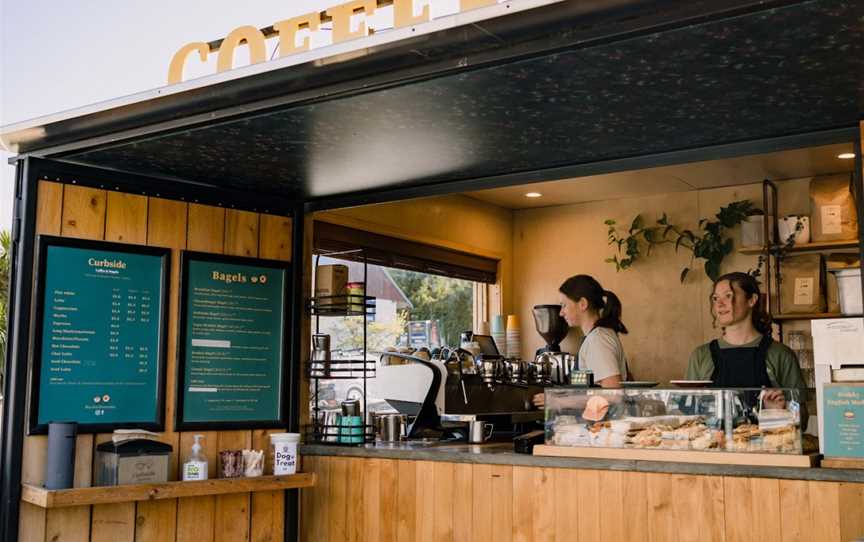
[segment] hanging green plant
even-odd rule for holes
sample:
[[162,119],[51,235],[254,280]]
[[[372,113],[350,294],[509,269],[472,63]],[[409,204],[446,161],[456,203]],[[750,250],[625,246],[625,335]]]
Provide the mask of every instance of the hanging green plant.
[[731,237],[724,237],[725,232],[741,223],[754,208],[750,200],[741,200],[722,207],[713,220],[701,219],[695,232],[670,223],[666,212],[659,218],[654,226],[646,226],[641,215],[635,217],[625,235],[619,234],[615,220],[608,219],[604,222],[608,227],[608,244],[616,247],[616,254],[604,261],[615,265],[617,271],[627,270],[637,261],[650,255],[652,249],[656,246],[666,244],[673,244],[676,252],[683,247],[692,253],[690,264],[681,271],[679,278],[682,284],[694,266],[696,259],[704,260],[703,268],[707,276],[713,281],[720,276],[720,267],[724,258],[732,252],[734,243]]

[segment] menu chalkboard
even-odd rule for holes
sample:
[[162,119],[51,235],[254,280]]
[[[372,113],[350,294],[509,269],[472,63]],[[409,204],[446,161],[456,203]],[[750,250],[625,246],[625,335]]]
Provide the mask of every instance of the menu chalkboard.
[[164,374],[165,346],[164,325],[166,315],[170,249],[43,236],[39,240],[39,268],[34,362],[30,412],[30,434],[44,433],[51,421],[78,422],[80,432],[100,432],[122,427],[141,428],[158,431],[164,429]]
[[284,368],[287,349],[285,334],[289,328],[286,297],[290,271],[288,262],[184,252],[182,261],[180,343],[178,371],[177,426],[179,430],[242,428],[272,428],[286,426],[284,395],[286,372]]

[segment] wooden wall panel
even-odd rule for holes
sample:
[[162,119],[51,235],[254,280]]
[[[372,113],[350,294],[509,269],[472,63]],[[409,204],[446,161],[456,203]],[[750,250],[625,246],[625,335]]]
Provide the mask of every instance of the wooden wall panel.
[[801,542],[815,540],[809,513],[809,506],[808,483],[804,481],[781,480],[779,484],[780,490],[780,501],[782,537],[782,542]]
[[262,258],[286,261],[291,261],[292,255],[292,218],[270,215],[260,215],[260,230],[259,237],[260,257]]
[[491,471],[491,493],[487,498],[491,497],[492,505],[492,536],[494,540],[504,542],[512,540],[513,530],[513,516],[512,512],[513,500],[513,466],[493,465]]
[[[61,236],[97,240],[103,240],[105,233],[107,195],[105,191],[67,184],[64,189],[61,229]],[[47,540],[58,539],[87,542],[90,536],[91,514],[91,506],[50,509],[46,515],[46,530],[45,535]],[[94,435],[78,435],[76,443],[75,474],[74,486],[79,487],[87,487],[91,486],[93,457]]]
[[453,542],[479,542],[479,539],[474,538],[473,503],[473,470],[471,464],[454,464],[453,494]]
[[[107,193],[105,228],[105,240],[122,243],[143,244],[147,243],[148,198],[137,195],[117,193]],[[95,505],[92,509],[91,532],[91,541],[135,542],[136,503],[118,503],[109,505]],[[92,468],[95,472],[95,446],[111,440],[111,433],[107,434],[98,434],[94,436],[94,463]]]
[[149,198],[139,195],[114,192],[107,193],[106,224],[105,241],[139,244],[146,244],[147,240],[148,210],[148,204]]
[[[177,479],[180,465],[187,459],[195,433],[174,432],[174,401],[176,390],[176,349],[179,301],[180,256],[183,249],[285,260],[291,260],[291,219],[134,195],[42,181],[39,185],[37,233],[173,248],[172,259],[166,365],[166,430],[159,438],[172,445],[175,451],[170,462],[170,479]],[[189,498],[174,500],[79,507],[49,510],[22,503],[20,517],[20,539],[30,541],[175,541],[211,542],[215,540],[233,540],[275,541],[283,538],[285,505],[283,491],[228,496]],[[223,432],[204,432],[211,478],[217,476],[218,449],[269,448],[270,430]],[[43,482],[47,443],[45,437],[25,437],[22,478],[25,482],[38,484]],[[111,438],[108,434],[79,436],[76,447],[75,486],[83,487],[91,485],[95,445]],[[328,498],[317,495],[318,502],[324,504]],[[395,477],[390,494],[395,496]]]
[[[282,491],[252,493],[250,498],[251,516],[250,520],[251,540],[255,542],[282,540],[284,531],[285,495]],[[292,231],[292,222],[290,218],[270,215],[260,215],[258,233],[258,256],[266,259],[291,261]],[[265,450],[265,469],[269,472],[272,468],[272,462],[269,457],[270,434],[279,432],[283,430],[254,430],[251,437],[253,449]],[[283,364],[283,370],[289,370],[288,364]]]
[[575,506],[578,511],[578,523],[577,527],[578,539],[588,541],[597,539],[601,536],[602,530],[600,523],[600,498],[599,471],[577,471],[576,484],[577,497]]
[[364,486],[377,481],[367,476],[366,469],[369,459],[361,461],[348,461],[347,470],[348,485],[345,492],[347,517],[345,524],[346,542],[358,542],[363,540],[365,527],[364,500]]
[[[40,181],[38,185],[38,201],[36,223],[36,234],[55,235],[60,235],[62,227],[62,215],[64,186],[60,184]],[[47,461],[47,436],[25,436],[23,448],[22,467],[22,482],[37,485],[41,485],[44,481],[45,466]],[[47,515],[45,509],[31,505],[23,502],[19,514],[19,536],[24,541],[41,542],[45,540]]]
[[492,528],[493,516],[492,509],[493,505],[491,496],[493,491],[492,482],[492,465],[476,465],[472,470],[472,489],[473,537],[475,541],[492,540]]
[[[845,542],[864,536],[864,484],[594,470],[586,470],[341,457],[306,457],[305,470],[318,473],[318,487],[302,491],[301,540],[316,542],[354,540],[373,542],[388,540],[435,541],[593,542],[603,540],[713,541],[794,540]],[[355,485],[364,485],[358,500],[363,506],[351,503]],[[389,535],[385,525],[392,525],[394,536]]]
[[842,541],[851,541],[857,538],[864,538],[864,484],[841,483],[839,489],[839,508],[838,513]]
[[433,523],[433,542],[451,541],[453,537],[454,525],[453,521],[454,507],[454,467],[453,463],[435,462],[433,466],[433,475],[434,479],[431,503]]
[[[216,518],[215,541],[245,540],[249,538],[251,513],[250,509],[251,501],[250,494],[217,495],[215,508]],[[258,257],[258,215],[254,213],[226,209],[223,246],[222,252],[229,255],[251,257]],[[252,445],[252,431],[218,431],[218,451],[228,450],[249,449]]]
[[114,542],[135,541],[136,521],[136,508],[135,503],[116,503],[103,505],[94,505],[92,511],[92,519],[90,541],[95,542]]
[[347,502],[347,487],[349,483],[348,474],[348,464],[350,460],[333,456],[330,460],[330,470],[329,503],[325,504],[328,508],[328,541],[345,541],[348,537],[347,523],[349,516]]
[[[396,511],[397,521],[397,542],[410,542],[415,540],[416,526],[416,517],[415,510],[418,493],[416,489],[416,462],[410,461],[398,461],[397,470],[397,500],[399,504]],[[329,512],[338,513],[337,509],[330,509]],[[330,483],[334,483],[331,478]]]
[[555,512],[555,542],[578,541],[578,522],[579,516],[576,512],[578,478],[579,471],[562,469],[555,472],[555,497],[553,505]]
[[434,463],[429,461],[419,461],[414,462],[415,472],[415,489],[417,497],[414,501],[415,528],[416,528],[414,539],[418,542],[432,542],[434,539],[434,525],[433,506],[434,502],[432,498],[434,487]]

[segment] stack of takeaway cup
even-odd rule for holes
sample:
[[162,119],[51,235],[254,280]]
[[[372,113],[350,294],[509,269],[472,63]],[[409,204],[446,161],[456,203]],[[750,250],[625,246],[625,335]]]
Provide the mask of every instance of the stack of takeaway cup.
[[507,356],[507,349],[506,336],[505,319],[503,315],[495,315],[491,322],[491,335],[501,355],[505,357]]
[[507,315],[506,331],[507,357],[512,358],[521,358],[521,340],[518,319],[516,315]]

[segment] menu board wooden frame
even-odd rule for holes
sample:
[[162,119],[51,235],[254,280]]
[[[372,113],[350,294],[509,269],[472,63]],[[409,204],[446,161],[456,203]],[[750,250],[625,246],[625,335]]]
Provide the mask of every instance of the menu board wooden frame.
[[[201,431],[243,429],[275,429],[288,427],[288,402],[285,395],[289,392],[290,335],[292,316],[289,309],[292,280],[292,271],[291,262],[286,261],[188,251],[182,251],[179,302],[180,313],[177,346],[177,357],[175,426],[177,431]],[[184,418],[186,382],[187,332],[189,314],[188,299],[190,284],[190,265],[192,261],[222,263],[233,265],[273,269],[284,272],[280,306],[282,323],[280,340],[281,346],[279,353],[280,359],[277,364],[279,371],[277,398],[278,404],[278,417],[268,419],[188,421]]]
[[[37,237],[37,262],[35,324],[32,339],[32,364],[30,373],[28,415],[28,435],[47,434],[48,425],[39,423],[39,400],[43,391],[40,386],[43,352],[43,333],[45,322],[45,306],[48,247],[62,247],[113,252],[129,254],[155,256],[161,258],[161,269],[160,290],[158,294],[159,308],[156,312],[158,319],[158,340],[156,365],[158,373],[156,380],[156,413],[152,421],[140,422],[78,423],[78,433],[108,433],[116,429],[133,428],[159,432],[165,430],[165,385],[167,345],[167,326],[169,311],[169,296],[171,265],[171,249],[167,248],[44,235]],[[55,421],[62,422],[77,421],[71,416],[67,419]]]

